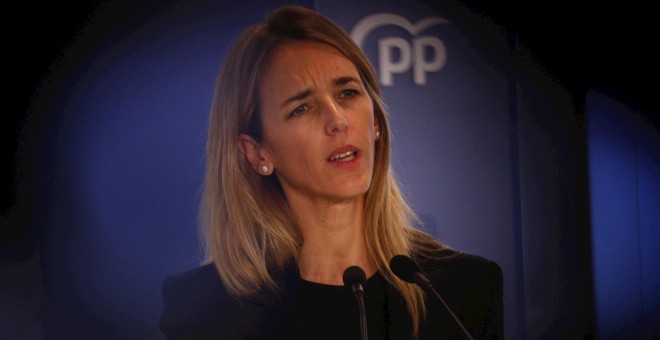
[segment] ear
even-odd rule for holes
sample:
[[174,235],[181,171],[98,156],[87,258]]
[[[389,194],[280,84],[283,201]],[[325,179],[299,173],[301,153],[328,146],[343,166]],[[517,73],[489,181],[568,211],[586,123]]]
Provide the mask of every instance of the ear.
[[378,132],[381,134],[382,134],[381,127],[380,129],[380,124],[378,116],[374,112],[374,131],[375,133]]
[[[256,141],[252,136],[245,134],[239,134],[238,139],[238,146],[240,151],[246,159],[250,164],[254,171],[261,175],[270,175],[272,172],[272,167],[262,155],[262,148],[259,142]],[[266,165],[266,171],[263,170]]]

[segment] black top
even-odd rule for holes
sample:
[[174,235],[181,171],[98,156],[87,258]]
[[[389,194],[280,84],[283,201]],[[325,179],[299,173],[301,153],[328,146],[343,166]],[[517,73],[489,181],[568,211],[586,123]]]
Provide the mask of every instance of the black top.
[[[287,267],[280,280],[283,288],[281,294],[265,293],[250,297],[237,299],[228,295],[213,265],[209,264],[166,279],[163,286],[164,308],[160,322],[161,331],[170,339],[360,339],[360,329],[358,304],[350,288],[314,283],[301,279],[295,266]],[[498,339],[503,337],[502,273],[498,265],[481,257],[444,250],[444,259],[420,263],[425,274],[475,339]],[[364,291],[369,339],[411,339],[412,325],[403,299],[380,274],[375,274],[367,280]],[[427,295],[427,316],[420,328],[420,339],[462,339],[466,338],[444,307],[434,295]]]

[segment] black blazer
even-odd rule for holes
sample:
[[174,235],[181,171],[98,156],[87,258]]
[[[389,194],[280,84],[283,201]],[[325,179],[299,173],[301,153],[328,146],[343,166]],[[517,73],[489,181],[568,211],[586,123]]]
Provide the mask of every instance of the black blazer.
[[[301,279],[296,266],[289,266],[278,280],[282,288],[279,294],[265,292],[249,297],[237,299],[227,293],[213,264],[208,264],[165,279],[163,286],[164,307],[160,322],[161,331],[170,339],[340,339],[350,338],[359,339],[359,317],[355,300],[347,288],[345,294],[336,290],[344,287],[325,286],[306,282]],[[439,252],[440,259],[419,261],[425,274],[475,339],[503,339],[503,314],[502,273],[498,264],[483,258],[446,249]],[[411,339],[412,325],[403,298],[377,273],[368,280],[365,289],[370,339]],[[433,296],[427,296],[427,315],[420,327],[419,339],[462,339],[466,338],[442,304]]]

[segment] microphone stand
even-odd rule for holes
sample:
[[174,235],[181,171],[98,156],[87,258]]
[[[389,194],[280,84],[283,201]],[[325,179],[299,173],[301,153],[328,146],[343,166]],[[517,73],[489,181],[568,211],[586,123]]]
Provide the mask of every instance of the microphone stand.
[[454,313],[442,297],[436,290],[433,285],[421,272],[421,270],[417,264],[410,258],[404,255],[394,255],[390,261],[390,268],[395,275],[406,282],[415,284],[423,288],[428,293],[435,295],[449,313],[454,320],[460,327],[463,332],[469,340],[473,340],[473,338],[462,323]]
[[365,292],[361,289],[354,290],[358,304],[360,316],[361,338],[363,340],[368,340],[367,323],[366,315],[366,311],[363,294]]
[[351,287],[358,303],[360,317],[361,339],[364,340],[368,340],[368,329],[367,324],[366,309],[364,301],[364,287],[366,283],[366,276],[363,269],[358,266],[351,266],[344,271],[343,278],[344,285]]
[[415,282],[422,287],[428,292],[430,292],[436,296],[444,306],[451,316],[460,327],[466,336],[469,340],[473,340],[473,338],[462,323],[447,304],[443,298],[435,289],[430,281],[424,276],[418,272],[415,272]]

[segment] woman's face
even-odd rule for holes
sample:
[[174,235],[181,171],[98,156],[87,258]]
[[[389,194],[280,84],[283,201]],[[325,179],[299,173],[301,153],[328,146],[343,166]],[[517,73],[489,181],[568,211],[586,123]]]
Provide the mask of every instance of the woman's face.
[[263,128],[263,138],[258,147],[259,157],[272,167],[289,200],[293,198],[336,200],[355,198],[364,195],[370,186],[373,169],[375,145],[375,134],[379,126],[374,116],[372,102],[354,64],[337,50],[327,44],[300,41],[287,43],[276,52],[260,83],[259,101]]

